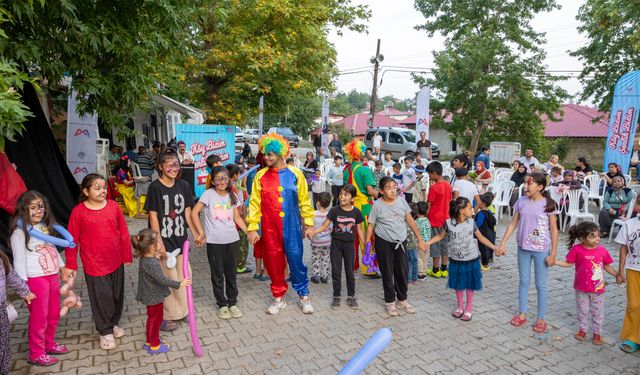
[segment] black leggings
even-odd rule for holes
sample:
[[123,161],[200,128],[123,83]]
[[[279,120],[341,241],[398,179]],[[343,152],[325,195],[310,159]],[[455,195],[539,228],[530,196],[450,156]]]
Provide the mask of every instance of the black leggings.
[[[239,241],[228,244],[213,244],[207,243],[207,256],[211,272],[211,278],[214,295],[217,304],[219,308],[226,306],[230,307],[237,304],[237,300],[238,292],[236,280],[236,272],[238,252],[238,247]],[[226,287],[226,297],[225,294],[225,285]]]
[[330,250],[331,270],[333,290],[333,297],[341,297],[341,270],[344,263],[345,274],[348,296],[353,298],[355,295],[355,289],[354,266],[355,256],[354,243],[351,241],[341,241],[332,239]]

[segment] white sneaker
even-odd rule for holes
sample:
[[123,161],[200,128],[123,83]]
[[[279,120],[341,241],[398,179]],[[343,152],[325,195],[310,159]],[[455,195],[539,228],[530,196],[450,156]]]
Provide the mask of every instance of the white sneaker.
[[306,314],[311,314],[315,311],[314,310],[313,306],[311,305],[310,298],[309,296],[305,296],[301,297],[298,303],[301,308],[303,313]]
[[266,312],[269,314],[273,315],[278,314],[281,310],[285,308],[287,304],[284,298],[275,298],[273,303],[269,306]]

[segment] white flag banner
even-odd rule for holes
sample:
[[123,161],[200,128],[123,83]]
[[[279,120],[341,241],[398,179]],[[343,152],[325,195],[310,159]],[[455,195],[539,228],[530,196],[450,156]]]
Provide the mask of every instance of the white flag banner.
[[87,174],[95,173],[97,168],[96,143],[98,130],[97,127],[97,115],[86,114],[82,116],[77,113],[77,93],[73,90],[69,96],[67,112],[67,164],[75,179],[79,184]]
[[430,126],[429,121],[429,101],[430,91],[428,86],[424,86],[420,91],[417,96],[416,109],[416,131],[418,135],[422,132],[426,132],[426,137],[428,140],[430,136],[429,131]]
[[326,133],[327,133],[329,124],[329,103],[328,96],[324,96],[323,99],[321,115],[321,137],[322,147],[325,151],[326,154],[328,154],[328,145],[331,141]]

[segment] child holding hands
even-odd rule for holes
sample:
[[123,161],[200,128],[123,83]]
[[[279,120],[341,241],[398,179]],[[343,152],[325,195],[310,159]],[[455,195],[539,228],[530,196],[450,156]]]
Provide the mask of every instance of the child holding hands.
[[333,290],[333,300],[331,308],[336,309],[340,307],[341,291],[341,271],[343,263],[344,265],[348,297],[347,304],[353,310],[357,309],[358,305],[355,295],[354,263],[355,259],[354,244],[357,234],[361,244],[365,244],[364,237],[363,224],[364,218],[360,210],[353,205],[357,192],[354,185],[346,184],[342,188],[339,194],[339,205],[332,208],[327,215],[323,224],[317,227],[307,229],[306,235],[311,238],[317,237],[332,225],[331,236],[331,242],[329,254],[331,262],[331,270]]
[[[456,291],[457,302],[458,308],[451,313],[454,318],[459,318],[464,321],[471,321],[473,312],[473,300],[475,291],[482,289],[482,274],[480,268],[480,254],[477,242],[475,238],[490,249],[497,248],[490,240],[483,236],[473,220],[474,211],[471,202],[466,197],[459,197],[450,202],[450,219],[446,220],[443,232],[439,233],[428,241],[427,246],[442,240],[447,236],[449,237],[450,261],[447,286]],[[466,291],[467,302],[466,307],[463,303],[463,295]]]
[[[557,266],[570,267],[575,265],[575,272],[574,285],[579,325],[579,331],[573,336],[577,339],[584,342],[589,323],[587,314],[591,314],[593,334],[592,342],[596,345],[603,345],[601,330],[604,318],[604,299],[605,285],[603,269],[615,277],[619,274],[611,265],[613,260],[606,248],[600,245],[600,234],[598,226],[592,222],[582,222],[569,228],[569,238],[568,245],[570,249],[566,257],[566,261],[556,261]],[[581,244],[573,245],[577,239]]]

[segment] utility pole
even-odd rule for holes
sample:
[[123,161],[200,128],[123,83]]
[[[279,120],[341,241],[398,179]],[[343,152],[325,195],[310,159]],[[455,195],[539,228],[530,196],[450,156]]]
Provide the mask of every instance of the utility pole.
[[370,59],[370,63],[374,64],[373,85],[370,104],[370,109],[368,125],[369,129],[373,127],[373,122],[375,113],[375,109],[377,97],[377,90],[378,82],[377,83],[378,76],[379,64],[383,61],[384,57],[380,53],[380,44],[381,40],[378,38],[377,43],[376,55]]

